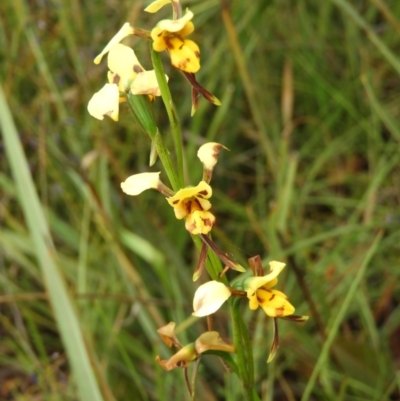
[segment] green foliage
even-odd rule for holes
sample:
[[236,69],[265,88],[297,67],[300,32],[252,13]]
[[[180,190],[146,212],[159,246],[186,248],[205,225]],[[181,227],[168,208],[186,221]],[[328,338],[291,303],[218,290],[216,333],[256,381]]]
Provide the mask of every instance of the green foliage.
[[[182,74],[170,67],[166,53],[161,55],[183,132],[185,182],[195,184],[201,179],[201,164],[195,154],[205,140],[222,143],[231,150],[221,154],[213,176],[213,211],[217,218],[212,239],[245,266],[247,258],[259,253],[266,262],[275,259],[288,263],[279,285],[296,307],[296,314],[310,314],[307,324],[279,321],[280,347],[273,363],[266,365],[272,334],[272,323],[263,312],[250,312],[243,305],[242,314],[252,340],[255,363],[254,380],[261,400],[390,400],[399,398],[400,382],[398,370],[400,317],[399,307],[400,195],[399,58],[395,50],[400,46],[400,3],[378,0],[351,2],[343,0],[319,1],[230,1],[226,12],[217,0],[192,0],[182,4],[195,12],[193,40],[200,44],[202,67],[195,78],[223,102],[218,109],[201,98],[196,114],[191,118],[190,86]],[[2,134],[0,171],[0,399],[23,400],[96,400],[91,380],[95,377],[104,400],[182,400],[188,398],[181,370],[163,371],[155,362],[156,354],[167,359],[172,353],[160,341],[156,329],[172,320],[177,322],[181,343],[192,343],[206,327],[205,321],[191,317],[193,293],[199,284],[191,282],[199,252],[163,197],[149,191],[138,197],[127,197],[120,189],[120,183],[133,173],[160,170],[159,160],[152,169],[148,165],[151,144],[125,104],[121,104],[120,122],[94,120],[86,111],[88,99],[105,83],[106,63],[96,66],[91,62],[125,20],[149,30],[166,12],[147,16],[142,1],[86,2],[60,0],[51,3],[3,0],[0,4],[0,79],[6,101],[0,108]],[[235,374],[229,375],[217,356],[205,356],[200,360],[197,400],[243,400],[243,390]],[[161,98],[154,105],[157,124],[167,149],[174,149],[174,137]],[[215,315],[214,326],[227,341],[232,339],[227,304]],[[151,69],[151,58],[146,40],[129,39],[144,67]],[[12,134],[22,144],[31,175],[21,179],[23,156],[4,139]],[[43,228],[48,226],[55,249],[44,246]],[[11,133],[7,118],[7,104],[18,131]],[[29,187],[33,183],[41,204],[37,204]]]

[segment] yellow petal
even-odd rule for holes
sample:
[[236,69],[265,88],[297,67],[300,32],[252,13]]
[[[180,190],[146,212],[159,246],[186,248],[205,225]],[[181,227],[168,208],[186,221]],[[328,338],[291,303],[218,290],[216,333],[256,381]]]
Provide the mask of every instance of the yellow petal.
[[188,21],[190,21],[193,17],[193,13],[187,9],[185,15],[179,19],[174,20],[168,19],[163,20],[158,23],[157,26],[161,31],[173,32],[177,32],[183,29]]
[[104,115],[108,115],[110,117],[115,121],[118,121],[119,111],[119,93],[118,86],[114,84],[105,84],[103,88],[99,91],[93,95],[89,102],[87,107],[90,114],[94,117],[100,120],[104,120]]
[[295,309],[290,303],[287,298],[284,294],[278,291],[270,290],[265,290],[261,289],[257,291],[257,298],[259,302],[259,306],[263,309],[266,314],[271,317],[281,317],[290,315],[294,313]]
[[167,47],[167,45],[163,31],[160,28],[156,27],[151,31],[151,37],[153,40],[153,49],[158,52],[160,52],[164,51]]
[[277,283],[276,278],[286,265],[280,262],[272,261],[274,262],[270,262],[271,272],[265,276],[259,277],[251,277],[244,280],[244,288],[247,293],[248,297],[252,296],[256,290],[264,286],[270,288]]
[[180,36],[186,36],[190,34],[194,31],[194,24],[190,21],[188,22],[187,22],[183,28],[178,32]]
[[257,299],[257,295],[255,291],[255,293],[249,297],[249,308],[252,310],[257,310],[259,306],[259,303]]
[[179,37],[175,37],[168,40],[167,44],[168,50],[170,54],[171,60],[172,65],[176,68],[186,72],[192,73],[196,73],[200,68],[200,54],[198,46],[194,42],[187,39],[183,39]]
[[129,88],[131,83],[139,72],[143,72],[144,68],[140,64],[132,48],[121,44],[117,44],[111,48],[108,55],[108,66],[111,71],[115,75],[119,77],[118,88],[119,86],[120,91],[124,91]]
[[143,10],[150,13],[155,13],[161,9],[161,8],[170,3],[171,3],[171,0],[157,0],[153,2]]
[[122,183],[121,182],[121,187],[124,192],[129,195],[135,196],[150,188],[157,189],[160,181],[159,178],[160,172],[155,172],[153,173],[142,173],[133,175],[129,177]]
[[195,293],[193,301],[193,315],[199,317],[207,316],[217,311],[222,305],[231,295],[230,291],[223,283],[215,281],[210,281],[200,286],[199,286]]
[[[150,71],[145,71],[137,74],[136,78],[135,78],[130,87],[132,94],[144,94],[156,96],[161,96],[160,87],[159,89],[158,83],[154,69]],[[165,75],[167,81],[168,83],[168,77],[169,76]]]
[[218,143],[212,142],[204,144],[200,147],[197,153],[197,155],[200,160],[203,164],[204,168],[208,170],[212,170],[217,162],[218,160],[218,156],[221,149],[225,149],[228,150],[226,147]]
[[208,234],[212,228],[215,223],[215,217],[212,213],[208,211],[196,210],[196,211],[187,215],[185,223],[185,227],[191,234],[195,235],[204,234]]
[[[175,208],[182,202],[192,198],[196,198],[202,201],[207,199],[212,196],[212,189],[206,182],[202,181],[195,187],[189,187],[181,189],[173,196],[167,199],[168,203]],[[203,207],[203,210],[209,210],[212,204],[204,203],[205,207]]]
[[106,53],[110,51],[110,49],[126,37],[134,33],[134,29],[129,23],[125,23],[117,33],[110,41],[103,50],[94,60],[95,65],[100,63],[102,58]]

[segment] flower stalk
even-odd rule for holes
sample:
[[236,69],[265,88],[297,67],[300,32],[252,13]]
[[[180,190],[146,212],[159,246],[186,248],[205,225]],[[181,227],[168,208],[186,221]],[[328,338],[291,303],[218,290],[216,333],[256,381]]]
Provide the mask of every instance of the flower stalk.
[[176,155],[176,165],[179,184],[181,188],[184,186],[183,177],[183,158],[182,141],[179,121],[169,87],[165,77],[165,75],[161,60],[160,53],[156,52],[151,45],[150,47],[151,57],[154,68],[161,93],[161,96],[166,110],[173,135]]

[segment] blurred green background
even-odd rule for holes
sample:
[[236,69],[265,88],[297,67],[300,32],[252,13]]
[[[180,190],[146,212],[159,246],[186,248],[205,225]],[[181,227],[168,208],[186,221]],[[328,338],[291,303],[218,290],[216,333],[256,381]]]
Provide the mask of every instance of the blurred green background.
[[[257,390],[263,400],[400,400],[400,167],[400,2],[391,0],[260,0],[227,2],[224,14],[219,0],[191,0],[182,3],[195,13],[196,30],[191,36],[201,47],[202,67],[196,78],[223,102],[219,109],[200,98],[198,112],[191,118],[190,86],[181,74],[171,68],[166,54],[163,58],[182,127],[185,146],[187,183],[197,184],[203,172],[195,151],[205,141],[217,141],[231,150],[221,154],[213,176],[213,211],[218,220],[212,235],[218,246],[246,265],[246,259],[259,253],[266,262],[275,259],[288,263],[278,288],[288,294],[297,314],[311,315],[306,325],[280,321],[281,346],[273,363],[266,365],[272,334],[272,321],[261,311],[251,313],[243,302],[243,311],[253,341]],[[148,1],[6,0],[0,1],[0,76],[4,97],[0,95],[1,142],[0,157],[0,400],[80,400],[85,401],[188,400],[182,370],[164,372],[154,361],[156,354],[168,359],[171,353],[159,340],[156,329],[172,320],[181,325],[180,342],[193,342],[206,328],[205,319],[191,319],[193,293],[199,284],[190,280],[199,255],[181,221],[177,221],[163,197],[152,190],[132,199],[121,192],[119,183],[133,173],[161,169],[148,167],[150,144],[125,105],[121,106],[119,122],[94,120],[86,109],[89,98],[105,84],[107,67],[105,60],[98,67],[91,62],[125,21],[149,30],[162,18],[169,18],[170,10],[164,9],[154,16],[142,12]],[[235,375],[229,375],[215,356],[202,357],[197,400],[243,400],[241,385]],[[231,341],[231,325],[226,307],[216,314],[213,324],[225,340]],[[151,69],[148,43],[134,37],[123,42],[133,46],[144,68]],[[159,126],[169,148],[173,143],[165,111],[159,98],[154,105]]]

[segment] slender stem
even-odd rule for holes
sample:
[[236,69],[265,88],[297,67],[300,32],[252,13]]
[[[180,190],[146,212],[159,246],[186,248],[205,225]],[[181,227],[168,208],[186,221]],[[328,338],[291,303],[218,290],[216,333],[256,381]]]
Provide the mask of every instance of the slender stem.
[[237,298],[230,301],[231,309],[231,313],[233,325],[233,336],[235,348],[237,356],[237,363],[240,375],[246,394],[248,401],[253,401],[257,398],[253,397],[255,393],[254,388],[254,365],[252,349],[248,332],[240,312],[238,299]]
[[192,375],[191,386],[191,401],[195,401],[196,397],[196,385],[198,377],[199,367],[200,358],[194,362],[194,363]]
[[181,188],[184,188],[183,173],[183,160],[182,141],[179,121],[177,115],[176,111],[165,75],[160,56],[160,53],[156,52],[150,44],[152,62],[154,67],[162,98],[167,112],[173,135],[177,161],[177,167],[178,177]]
[[188,375],[188,369],[187,367],[183,369],[184,373],[185,382],[187,387],[187,389],[191,398],[193,397],[193,394],[191,386]]
[[147,95],[134,95],[129,92],[127,96],[128,103],[133,113],[146,133],[147,133],[153,142],[157,152],[163,165],[172,187],[176,191],[182,188],[181,182],[173,165],[170,155],[163,142],[162,137],[157,127],[150,102]]
[[181,187],[179,178],[174,167],[168,151],[165,146],[161,135],[158,129],[154,139],[154,143],[158,154],[167,174],[172,186],[175,191],[179,190]]

